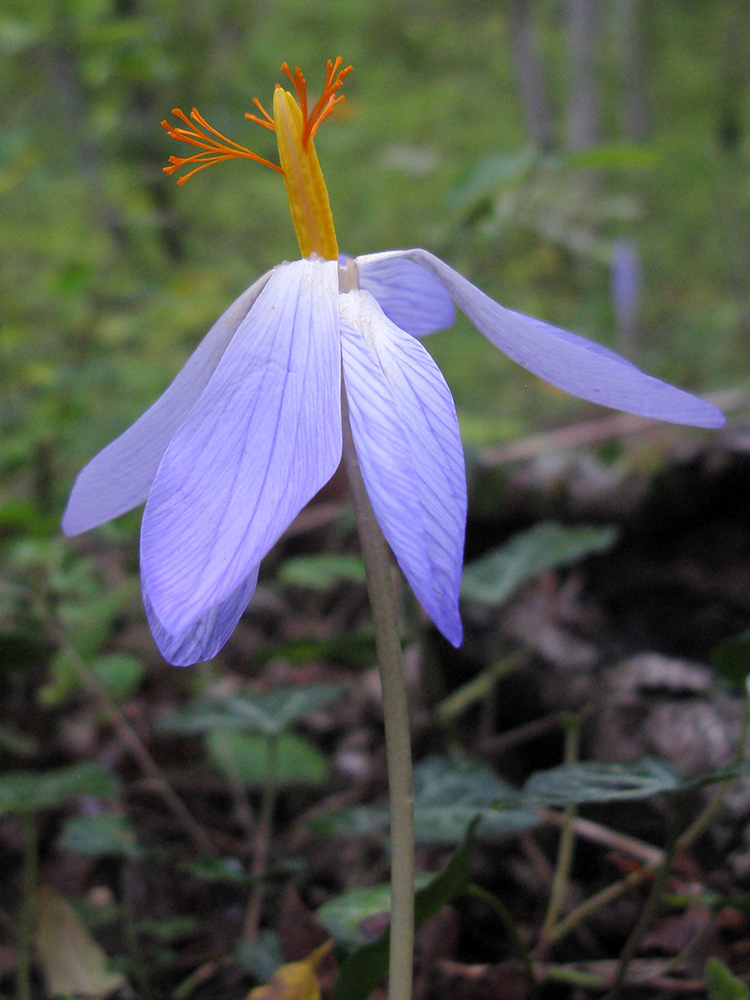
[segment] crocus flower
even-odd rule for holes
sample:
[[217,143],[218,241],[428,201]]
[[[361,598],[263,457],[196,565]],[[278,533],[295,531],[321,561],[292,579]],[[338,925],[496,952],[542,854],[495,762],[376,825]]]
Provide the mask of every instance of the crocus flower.
[[63,520],[64,531],[72,536],[101,524],[146,501],[141,534],[141,574],[144,605],[156,643],[167,660],[180,666],[213,657],[231,634],[255,590],[260,562],[299,512],[336,471],[342,455],[342,391],[346,394],[355,449],[375,515],[400,567],[421,604],[443,635],[456,647],[462,640],[459,600],[466,513],[465,468],[454,403],[442,375],[418,338],[451,324],[456,304],[493,344],[534,375],[584,399],[648,417],[706,427],[719,427],[725,418],[713,405],[656,379],[610,351],[573,334],[502,307],[432,254],[418,248],[340,259],[328,196],[314,146],[315,131],[343,96],[335,96],[349,70],[328,64],[324,94],[309,111],[303,74],[283,66],[295,92],[276,86],[272,116],[255,100],[260,115],[245,116],[277,133],[280,166],[267,161],[217,132],[194,109],[190,117],[176,109],[181,126],[163,123],[170,135],[200,150],[190,157],[171,157],[170,174],[186,164],[193,169],[177,183],[215,162],[239,156],[258,161],[282,173],[301,254],[300,260],[280,264],[255,282],[215,323],[165,393],[126,431],[85,466],[75,483]]

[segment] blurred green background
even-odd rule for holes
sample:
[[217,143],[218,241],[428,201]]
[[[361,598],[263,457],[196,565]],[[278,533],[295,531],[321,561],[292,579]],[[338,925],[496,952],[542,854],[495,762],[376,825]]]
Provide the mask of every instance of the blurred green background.
[[[500,301],[619,348],[650,371],[699,391],[741,385],[748,375],[750,188],[750,7],[745,0],[529,0],[462,3],[451,0],[248,0],[5,0],[0,18],[0,86],[3,126],[0,136],[0,533],[7,540],[22,533],[54,537],[68,489],[78,468],[154,400],[222,309],[263,271],[298,254],[282,184],[276,173],[241,160],[197,174],[183,189],[161,171],[170,154],[181,152],[158,125],[173,107],[197,107],[217,129],[275,160],[274,136],[243,119],[255,95],[268,107],[282,61],[303,66],[313,100],[321,88],[326,59],[341,55],[356,68],[345,83],[346,101],[320,131],[316,145],[328,184],[341,249],[351,254],[421,245],[443,257]],[[462,322],[428,341],[454,392],[468,443],[490,443],[592,411],[532,381]],[[613,259],[624,261],[626,289],[634,253],[640,271],[637,317],[618,321],[612,293]],[[117,529],[133,536],[137,517]]]

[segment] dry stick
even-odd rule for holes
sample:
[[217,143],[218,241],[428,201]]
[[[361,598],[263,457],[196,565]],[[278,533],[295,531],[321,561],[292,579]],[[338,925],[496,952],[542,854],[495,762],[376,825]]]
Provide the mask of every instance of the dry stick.
[[[513,461],[525,460],[550,451],[558,451],[563,448],[589,446],[599,444],[614,438],[633,433],[657,433],[662,435],[670,429],[645,417],[622,413],[616,413],[566,426],[501,445],[487,448],[480,453],[479,459],[481,464],[490,467]],[[744,390],[727,390],[711,394],[707,397],[723,410],[736,410],[747,406],[750,399]]]
[[411,995],[414,927],[414,846],[413,785],[408,704],[398,623],[398,612],[392,583],[389,550],[378,525],[364,485],[353,442],[345,389],[342,384],[343,433],[344,439],[343,454],[354,502],[371,608],[375,626],[377,656],[381,682],[386,744],[390,806],[391,862],[391,910],[388,1000],[409,1000]]
[[97,677],[96,677],[58,627],[54,624],[51,629],[58,644],[64,646],[74,667],[86,689],[98,702],[101,709],[107,716],[123,742],[127,746],[142,769],[156,784],[164,799],[176,817],[184,827],[197,849],[203,854],[215,854],[215,849],[208,835],[192,816],[185,805],[172,788],[162,770],[150,754],[137,734]]
[[[576,817],[573,822],[576,834],[580,837],[608,848],[619,853],[629,855],[645,865],[655,869],[663,860],[663,850],[637,838],[616,831],[588,819]],[[538,811],[540,818],[561,829],[566,823],[564,814],[541,807]]]

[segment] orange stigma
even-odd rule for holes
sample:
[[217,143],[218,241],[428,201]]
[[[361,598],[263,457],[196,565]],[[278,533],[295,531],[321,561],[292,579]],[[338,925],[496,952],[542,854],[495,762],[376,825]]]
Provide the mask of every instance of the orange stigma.
[[[326,79],[323,93],[313,108],[312,113],[308,114],[306,86],[306,80],[300,68],[296,67],[293,75],[287,63],[282,64],[281,69],[288,76],[294,87],[298,104],[302,113],[303,126],[301,139],[303,148],[307,148],[309,142],[313,140],[319,126],[330,114],[336,104],[345,101],[344,94],[334,98],[335,92],[342,87],[345,77],[354,69],[351,65],[341,70],[342,58],[338,56],[335,62],[327,61]],[[275,125],[268,123],[273,121],[257,100],[253,101],[267,120],[263,122],[254,115],[246,114],[246,117],[258,123],[275,129]]]
[[187,157],[169,156],[170,165],[163,168],[164,172],[171,175],[187,164],[200,164],[188,173],[177,179],[177,184],[182,185],[193,175],[203,169],[216,163],[233,158],[246,158],[260,163],[282,173],[279,166],[229,139],[210,126],[194,107],[189,117],[196,123],[196,127],[191,127],[191,122],[181,109],[174,109],[173,113],[189,128],[176,127],[164,119],[161,123],[171,137],[201,149],[203,152]]
[[[176,127],[166,120],[160,122],[171,138],[199,148],[203,151],[188,157],[169,156],[170,165],[163,168],[164,172],[171,175],[185,165],[198,164],[194,169],[176,180],[181,186],[197,172],[216,163],[235,158],[246,158],[262,164],[283,174],[282,168],[221,134],[211,126],[194,107],[190,114],[193,124],[181,109],[177,108],[172,111],[188,128]],[[289,78],[293,85],[302,115],[302,147],[307,149],[308,144],[315,136],[319,126],[331,113],[335,105],[345,100],[344,95],[333,96],[342,86],[345,78],[354,68],[350,65],[341,70],[342,57],[337,57],[335,62],[328,59],[325,86],[321,96],[309,114],[307,103],[306,80],[300,68],[296,67],[293,74],[286,62],[280,68]],[[246,112],[245,118],[275,132],[277,125],[256,97],[252,101],[263,117]]]
[[173,113],[187,127],[175,126],[166,121],[161,123],[171,137],[198,148],[200,152],[187,157],[170,156],[170,164],[162,169],[170,175],[185,166],[192,166],[191,170],[178,179],[178,184],[184,184],[188,178],[208,166],[233,158],[251,159],[280,172],[284,178],[293,223],[303,257],[316,255],[328,260],[337,260],[338,249],[327,191],[314,146],[314,141],[318,128],[345,96],[336,94],[353,67],[341,68],[343,60],[340,56],[334,61],[328,59],[323,94],[309,111],[305,78],[299,66],[293,72],[285,62],[281,68],[293,85],[294,95],[277,84],[274,96],[273,115],[268,113],[257,98],[252,101],[261,115],[246,113],[245,118],[275,132],[279,151],[280,166],[275,164],[228,138],[209,125],[195,108],[189,118],[178,108]]

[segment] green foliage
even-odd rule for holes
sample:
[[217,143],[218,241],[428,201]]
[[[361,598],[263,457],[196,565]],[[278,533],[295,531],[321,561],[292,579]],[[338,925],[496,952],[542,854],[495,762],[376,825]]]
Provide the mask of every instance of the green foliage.
[[503,604],[524,584],[534,579],[546,571],[570,565],[588,556],[605,552],[613,547],[617,539],[617,529],[611,526],[599,527],[582,525],[569,528],[553,522],[540,522],[529,529],[515,535],[503,545],[465,566],[460,593],[464,598],[491,605]]
[[711,657],[714,665],[722,678],[730,685],[743,694],[748,694],[747,684],[750,673],[750,631],[746,631],[719,644],[712,651]]
[[704,976],[709,1000],[747,1000],[750,995],[750,989],[744,981],[736,976],[717,958],[712,957],[707,960],[704,970]]
[[273,974],[283,963],[283,955],[278,935],[274,931],[264,930],[259,933],[256,939],[251,941],[245,940],[239,942],[233,951],[233,958],[241,967],[248,970],[261,982],[270,980]]
[[204,857],[183,863],[182,868],[194,878],[209,882],[225,882],[243,885],[249,884],[253,879],[246,873],[241,862],[236,857]]
[[[426,921],[457,896],[467,891],[471,882],[471,846],[474,824],[466,832],[463,842],[439,873],[415,892],[415,930],[419,929]],[[377,940],[362,944],[350,953],[341,968],[333,992],[333,1000],[366,1000],[387,972],[388,964],[389,934],[387,929]],[[387,912],[390,896],[386,886],[379,890],[366,890],[355,895],[352,907],[347,907],[346,900],[327,904],[318,911],[318,916],[335,939],[338,932],[349,941],[356,927],[361,928],[363,922],[383,915]]]
[[229,780],[252,786],[264,786],[270,781],[277,786],[301,785],[320,786],[328,779],[330,767],[326,758],[313,743],[298,734],[287,732],[270,738],[262,734],[240,732],[232,730],[217,730],[209,733],[206,740],[209,757]]
[[220,729],[240,729],[269,736],[277,736],[302,717],[342,697],[346,691],[345,686],[336,684],[298,685],[254,693],[238,693],[219,699],[200,699],[192,704],[171,713],[160,722],[162,732],[183,733],[207,733]]
[[528,805],[564,806],[589,802],[604,802],[645,798],[663,792],[673,792],[687,787],[672,767],[664,762],[652,759],[644,759],[634,763],[610,764],[589,762],[566,765],[534,773],[525,784],[521,794],[521,800]]
[[[127,654],[118,653],[93,658],[88,665],[92,673],[116,701],[124,700],[135,692],[143,677],[144,667],[141,661]],[[58,707],[76,693],[80,685],[80,656],[72,648],[62,648],[50,659],[50,679],[39,689],[38,696],[39,702],[49,708]],[[108,602],[107,618],[113,602],[116,608],[120,601]],[[103,633],[98,637],[103,640]],[[93,643],[95,648],[100,643]]]
[[137,843],[136,831],[131,822],[124,816],[114,813],[103,813],[95,816],[78,816],[68,818],[57,841],[57,848],[89,856],[119,856],[135,858],[140,856],[141,851]]
[[[415,836],[420,841],[435,841],[452,844],[460,843],[473,819],[480,819],[474,831],[477,838],[488,839],[527,829],[535,825],[537,821],[535,814],[523,805],[514,803],[515,794],[511,787],[482,762],[463,757],[431,757],[422,762],[415,770]],[[502,810],[493,809],[492,805],[502,798],[507,806]]]
[[[318,909],[316,916],[339,946],[350,950],[371,942],[376,938],[381,936],[384,926],[387,922],[391,899],[390,884],[381,884],[352,890],[325,903]],[[425,877],[420,875],[421,884],[425,885]]]
[[343,554],[321,554],[313,556],[299,557],[287,560],[281,568],[277,578],[280,583],[302,587],[313,590],[326,591],[343,582],[366,583],[364,564],[360,557]]
[[119,789],[119,784],[115,777],[94,763],[83,763],[54,770],[41,772],[10,772],[0,775],[0,816],[22,813],[27,814],[61,805],[73,797],[85,795],[105,799],[117,796]]
[[[536,824],[538,818],[525,803],[516,803],[518,794],[482,762],[465,757],[445,757],[433,756],[414,766],[415,801],[415,839],[420,842],[460,843],[472,821],[476,819],[475,838],[490,839],[528,829]],[[314,821],[316,831],[330,835],[356,835],[384,831],[388,826],[388,811],[383,806],[359,806]],[[497,803],[502,798],[504,809],[497,809]]]

